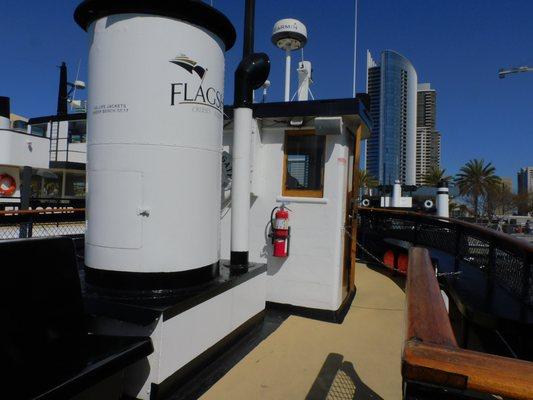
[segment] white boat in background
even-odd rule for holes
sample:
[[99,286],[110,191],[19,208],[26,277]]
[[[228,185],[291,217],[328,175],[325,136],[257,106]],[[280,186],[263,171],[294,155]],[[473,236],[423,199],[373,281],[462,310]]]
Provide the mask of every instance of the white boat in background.
[[72,201],[81,204],[85,197],[85,172],[87,147],[86,142],[86,113],[60,114],[32,118],[28,120],[10,113],[10,99],[6,97],[0,97],[0,175],[3,179],[4,190],[0,190],[0,208],[17,208],[25,194],[22,189],[23,185],[23,169],[31,169],[30,173],[24,178],[29,180],[25,185],[30,188],[26,194],[36,202],[40,201],[51,204],[55,201],[58,203]]

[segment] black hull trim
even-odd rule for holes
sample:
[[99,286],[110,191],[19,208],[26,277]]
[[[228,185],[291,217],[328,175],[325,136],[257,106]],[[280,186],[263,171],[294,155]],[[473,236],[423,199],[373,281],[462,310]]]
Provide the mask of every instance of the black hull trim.
[[336,310],[327,310],[305,307],[273,302],[266,302],[267,309],[273,309],[287,312],[291,314],[327,322],[337,323],[339,324],[343,322],[348,311],[355,296],[356,289],[353,289],[346,297],[339,308]]

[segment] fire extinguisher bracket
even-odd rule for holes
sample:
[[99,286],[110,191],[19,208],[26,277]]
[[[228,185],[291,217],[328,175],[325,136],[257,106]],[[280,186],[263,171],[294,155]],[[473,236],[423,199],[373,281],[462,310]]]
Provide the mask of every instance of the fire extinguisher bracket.
[[289,213],[287,208],[283,205],[280,207],[275,207],[271,213],[271,232],[268,237],[271,237],[273,248],[273,257],[289,257],[290,238]]

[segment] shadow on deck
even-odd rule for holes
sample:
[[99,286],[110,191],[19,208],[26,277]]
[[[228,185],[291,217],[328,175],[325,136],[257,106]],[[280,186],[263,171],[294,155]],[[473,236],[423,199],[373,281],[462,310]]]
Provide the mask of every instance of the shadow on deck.
[[360,400],[381,399],[400,399],[402,390],[401,359],[405,297],[400,279],[388,275],[386,271],[358,264],[356,268],[357,294],[343,323],[334,324],[281,313],[276,311],[269,311],[262,327],[246,337],[171,398],[176,400],[185,398],[220,399],[356,399]]

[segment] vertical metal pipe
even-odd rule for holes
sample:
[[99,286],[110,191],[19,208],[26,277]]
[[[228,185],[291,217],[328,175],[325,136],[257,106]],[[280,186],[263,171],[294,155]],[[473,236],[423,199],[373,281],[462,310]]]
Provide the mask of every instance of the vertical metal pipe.
[[242,267],[248,265],[249,237],[250,180],[250,149],[252,125],[252,108],[239,107],[234,110],[234,133],[232,149],[232,168],[233,174],[232,178],[231,221],[231,265]]
[[11,124],[10,117],[10,98],[8,97],[0,96],[0,129],[9,129]]
[[437,216],[449,218],[449,189],[447,184],[445,181],[441,181],[437,190],[436,202],[437,212]]
[[254,52],[254,28],[255,4],[255,0],[246,0],[245,7],[245,17],[244,34],[243,55],[243,59]]
[[68,111],[67,102],[68,98],[67,83],[67,68],[65,62],[62,62],[60,69],[60,76],[58,92],[57,115],[66,115]]
[[290,90],[291,68],[291,51],[288,49],[286,49],[286,58],[285,79],[285,86],[284,101],[287,102],[290,100]]
[[395,207],[396,208],[401,206],[401,198],[402,194],[401,193],[401,186],[400,181],[396,180],[394,183],[392,190],[391,201],[391,207]]
[[[28,166],[24,166],[22,170],[21,178],[20,199],[20,210],[27,210],[30,208],[31,190],[31,186],[32,168]],[[27,222],[21,223],[19,237],[24,238],[32,237],[32,216],[29,214]]]
[[[231,243],[230,262],[233,269],[246,269],[248,265],[249,247],[248,239],[249,231],[250,185],[250,149],[253,113],[251,107],[244,107],[240,104],[243,99],[236,99],[234,114],[234,130],[232,150],[232,164],[231,215]],[[254,52],[254,28],[255,0],[246,0],[245,9],[244,41],[243,48],[243,61]],[[241,91],[239,97],[251,98],[249,90],[254,90],[246,86],[247,93],[242,93],[242,89],[236,86],[244,83],[235,81],[236,91]]]

